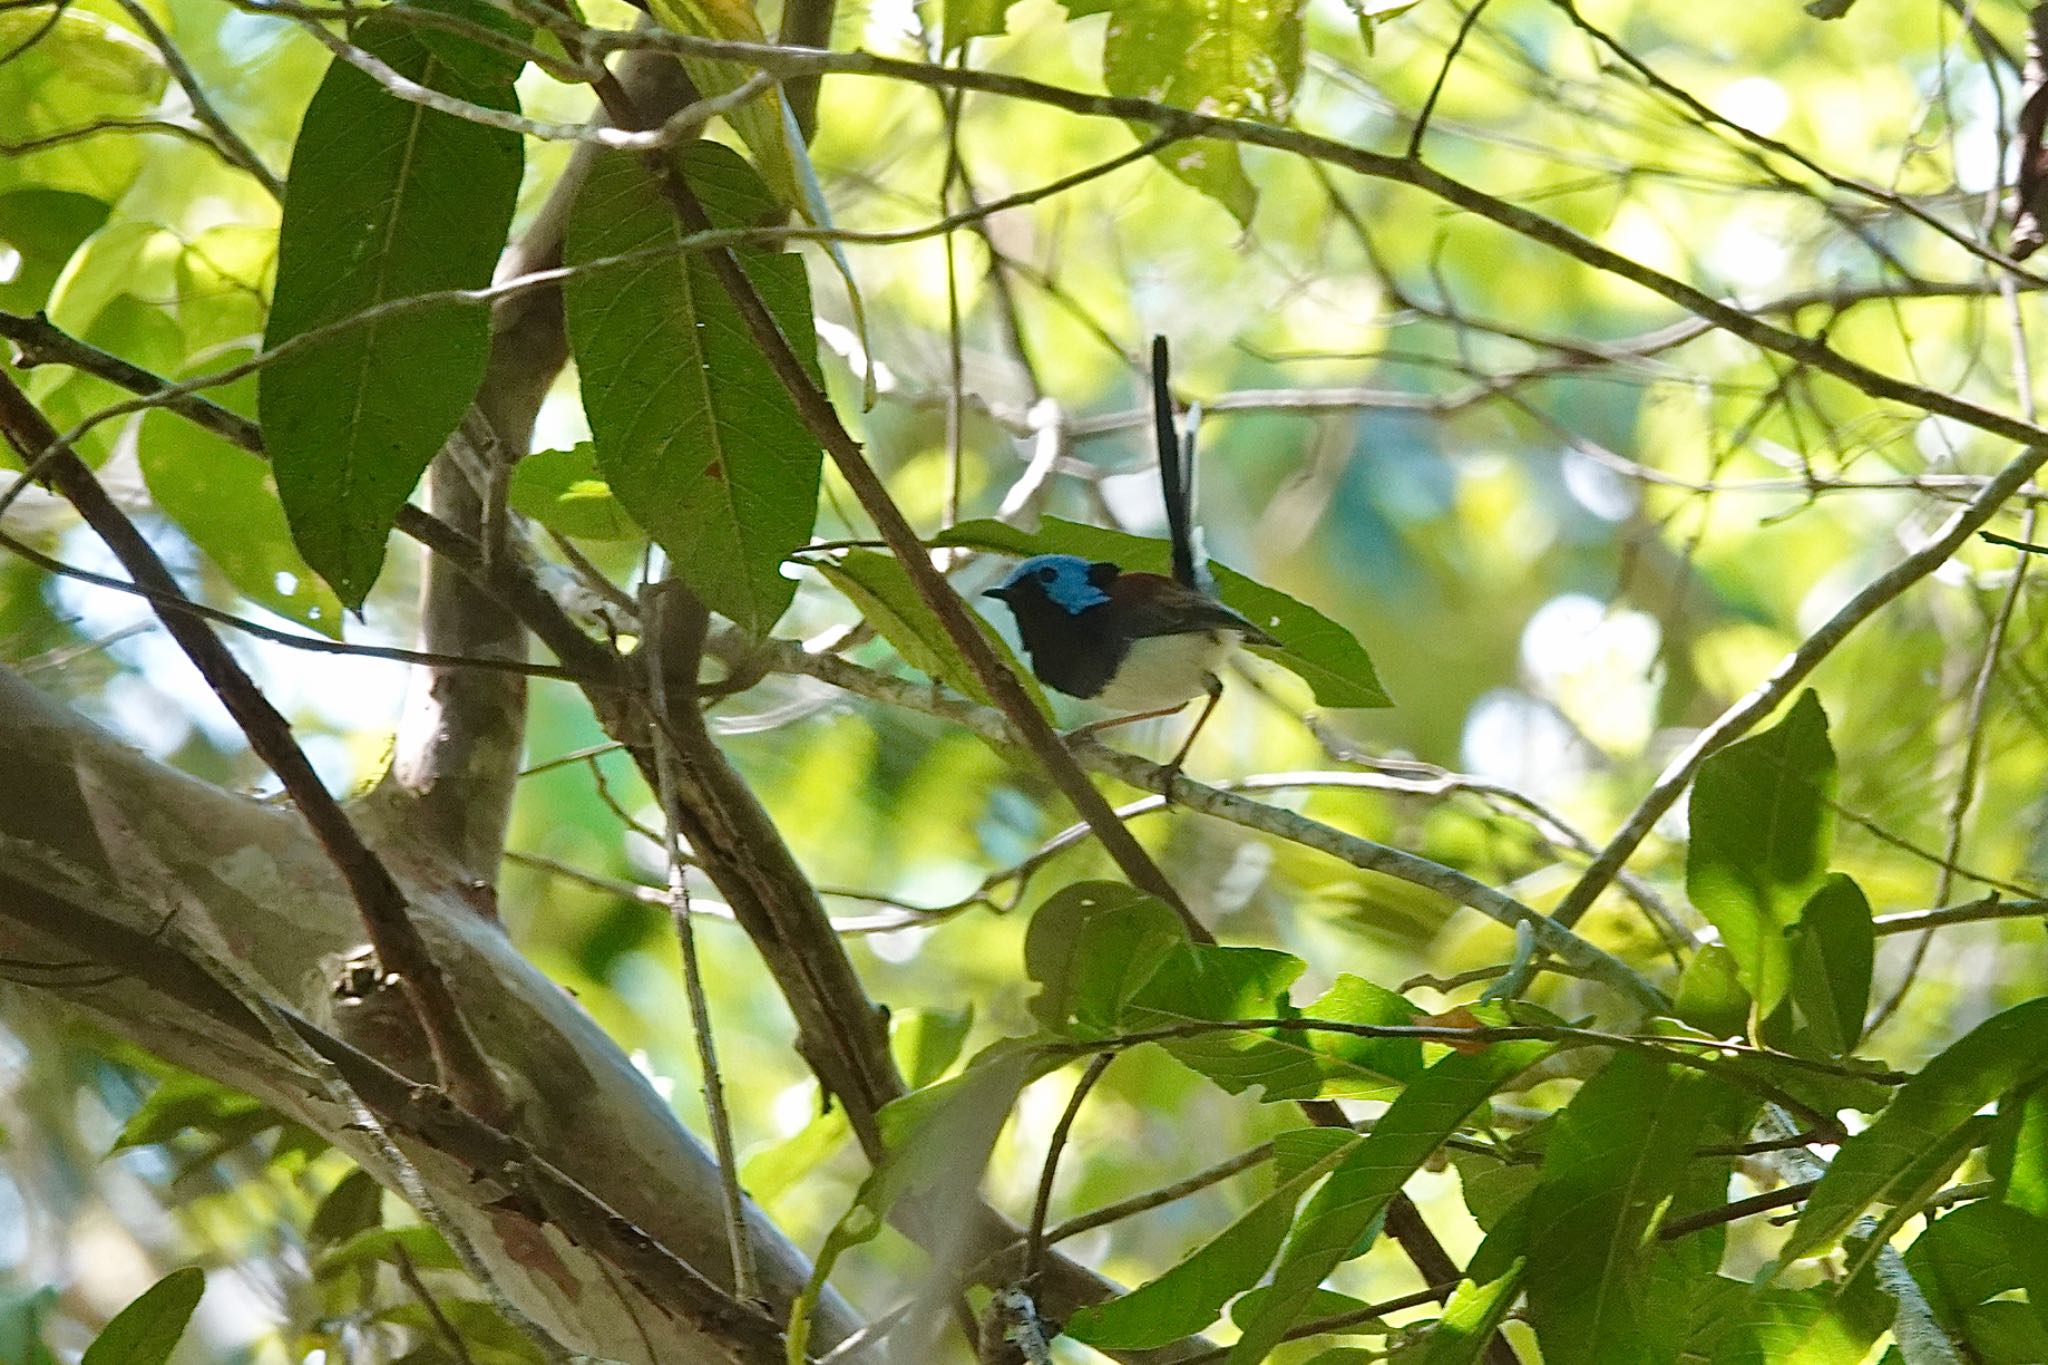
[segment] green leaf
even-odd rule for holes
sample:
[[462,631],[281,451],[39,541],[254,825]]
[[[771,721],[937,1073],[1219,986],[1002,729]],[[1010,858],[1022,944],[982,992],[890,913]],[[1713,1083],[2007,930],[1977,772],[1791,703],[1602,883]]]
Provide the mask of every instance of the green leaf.
[[[676,572],[706,603],[752,633],[765,634],[794,598],[795,581],[783,574],[785,557],[808,542],[815,517],[822,456],[705,259],[677,248],[684,234],[652,176],[634,158],[612,157],[597,161],[571,213],[564,253],[569,265],[649,250],[662,253],[629,265],[585,273],[565,282],[568,323],[599,467],[618,502],[664,547]],[[808,286],[800,257],[770,252],[740,251],[741,264],[810,374],[817,375]],[[763,196],[744,164],[730,149],[699,142],[681,161],[715,223],[729,225],[733,209]]]
[[897,1009],[890,1014],[890,1050],[908,1085],[914,1090],[936,1082],[957,1060],[974,1021],[974,1007],[970,1002],[949,1010],[913,1007]]
[[0,310],[27,314],[43,307],[64,266],[76,248],[104,224],[110,205],[97,197],[68,190],[34,187],[0,194],[0,244],[13,249],[18,261],[13,278],[0,282]]
[[[1113,0],[1104,45],[1104,78],[1112,94],[1145,98],[1207,113],[1278,121],[1284,119],[1302,71],[1302,8],[1297,0],[1215,0],[1198,6],[1181,0]],[[1244,171],[1235,143],[1205,139],[1176,143],[1157,153],[1171,173],[1223,205],[1243,226],[1250,226],[1257,195]]]
[[1708,1365],[1861,1365],[1871,1344],[1890,1322],[1892,1303],[1867,1277],[1836,1292],[1829,1285],[1800,1290],[1757,1288],[1746,1282],[1715,1276],[1693,1285],[1691,1323],[1684,1359]]
[[[1314,609],[1221,564],[1212,565],[1221,599],[1229,606],[1282,642],[1281,648],[1253,647],[1253,651],[1292,671],[1309,683],[1318,704],[1327,707],[1384,707],[1392,704],[1379,682],[1370,659],[1351,632]],[[1043,553],[1074,553],[1090,559],[1111,560],[1126,568],[1163,573],[1170,571],[1170,550],[1167,541],[1046,517],[1038,531],[1028,533],[989,519],[960,523],[936,537],[934,544],[966,546],[1007,555],[1028,556]]]
[[2000,1102],[1998,1131],[1990,1150],[1990,1165],[2003,1202],[2038,1217],[2048,1218],[2048,1086],[2036,1086]]
[[1120,1031],[1127,1005],[1173,950],[1187,943],[1185,927],[1162,901],[1119,882],[1094,881],[1072,884],[1051,896],[1033,912],[1024,940],[1025,973],[1042,988],[1028,1003],[1033,1016],[1051,1032],[1084,1037],[1103,1037]]
[[[854,603],[866,621],[894,646],[907,664],[985,706],[995,703],[934,613],[919,594],[905,570],[895,557],[864,550],[851,550],[838,561],[819,561],[818,568]],[[970,614],[993,649],[1036,700],[1042,713],[1050,714],[1042,693],[1028,671],[1022,668],[1006,642],[980,616]]]
[[1861,1037],[1870,989],[1875,942],[1870,905],[1858,885],[1845,874],[1830,873],[1804,907],[1793,935],[1794,972],[1790,992],[1792,1001],[1823,1048],[1837,1057],[1851,1052]]
[[[1295,1011],[1286,1003],[1287,989],[1306,967],[1300,958],[1272,949],[1184,943],[1166,956],[1132,998],[1120,1021],[1123,1030],[1134,1032],[1198,1023],[1294,1015]],[[1237,1029],[1198,1033],[1158,1044],[1178,1060],[1234,1095],[1261,1086],[1265,1102],[1316,1091],[1321,1075],[1306,1033]]]
[[[335,60],[311,100],[295,146],[279,235],[277,286],[264,342],[266,349],[374,306],[424,293],[487,285],[506,238],[523,169],[520,137],[398,99],[354,66]],[[258,411],[284,507],[302,554],[351,609],[360,606],[379,573],[390,526],[433,456],[460,422],[482,378],[489,341],[489,312],[475,306],[439,305],[348,328],[260,371]],[[372,14],[355,29],[358,44],[410,79],[474,104],[516,110],[517,60],[448,33],[426,34],[397,16]]]
[[1790,933],[1809,899],[1821,888],[1832,838],[1836,761],[1827,736],[1827,722],[1815,693],[1806,689],[1779,725],[1711,756],[1701,768],[1692,793],[1686,878],[1689,898],[1717,928],[1738,965],[1740,977],[1763,1015],[1776,1008],[1790,985],[1795,961]]
[[1543,1249],[1527,1270],[1528,1312],[1548,1365],[1669,1362],[1682,1342],[1651,1304],[1651,1261],[1658,1248],[1654,1238],[1668,1202],[1688,1170],[1716,1083],[1696,1070],[1663,1064],[1640,1053],[1622,1052],[1586,1082],[1560,1114],[1547,1146],[1539,1182],[1528,1203],[1528,1246]]
[[343,1242],[368,1229],[379,1227],[382,1221],[382,1186],[366,1171],[357,1168],[344,1177],[317,1207],[308,1229],[309,1240],[318,1246]]
[[436,1230],[423,1224],[394,1228],[374,1227],[358,1232],[323,1255],[316,1261],[315,1274],[319,1279],[330,1279],[345,1270],[378,1263],[396,1263],[400,1250],[421,1270],[460,1270],[461,1262]]
[[1229,1365],[1258,1365],[1303,1312],[1317,1286],[1356,1246],[1411,1174],[1496,1090],[1552,1050],[1547,1043],[1513,1042],[1491,1045],[1478,1052],[1451,1052],[1430,1066],[1394,1100],[1363,1141],[1340,1162],[1300,1216],[1272,1279],[1272,1295],[1228,1355]]
[[[296,549],[268,462],[221,437],[160,407],[144,413],[139,431],[138,462],[154,502],[221,571],[240,594],[280,616],[337,640],[343,634],[343,609],[337,596],[314,572]],[[213,400],[245,415],[252,407],[257,380],[254,375],[208,391]],[[244,346],[209,359],[208,370],[235,363],[251,352]]]
[[58,1365],[57,1357],[44,1345],[43,1324],[56,1307],[58,1295],[55,1286],[43,1286],[20,1294],[0,1288],[0,1359],[15,1365]]
[[177,1345],[205,1289],[205,1274],[196,1267],[185,1267],[171,1272],[123,1309],[108,1323],[83,1354],[80,1365],[163,1365]]
[[816,1255],[809,1281],[792,1306],[785,1355],[791,1365],[805,1365],[811,1316],[834,1264],[845,1252],[877,1236],[890,1209],[904,1197],[917,1196],[932,1208],[962,1208],[973,1196],[990,1153],[1023,1088],[1069,1059],[1046,1056],[1041,1050],[1008,1039],[980,1052],[960,1074],[891,1101],[876,1115],[885,1151]]
[[[736,110],[727,113],[724,118],[754,155],[760,176],[780,204],[796,206],[802,198],[796,182],[780,91],[772,86]],[[751,0],[650,0],[650,13],[663,25],[681,34],[718,40],[763,43],[768,41]],[[754,74],[754,69],[732,62],[686,57],[680,63],[701,96],[710,97],[729,93]]]
[[113,1151],[169,1141],[192,1128],[211,1135],[243,1134],[250,1119],[263,1119],[265,1128],[281,1121],[252,1096],[195,1075],[175,1075],[161,1082],[129,1119],[113,1144]]
[[[1906,1252],[1905,1263],[1945,1331],[1979,1346],[1979,1335],[2009,1343],[2016,1334],[2029,1338],[2032,1347],[2024,1356],[1979,1354],[2009,1361],[2048,1360],[2048,1220],[2002,1203],[1983,1199],[1952,1210],[1931,1223]],[[2006,1310],[1993,1304],[2024,1292],[2031,1325],[1999,1320]]]
[[[88,126],[98,120],[145,115],[156,104],[167,77],[159,54],[123,25],[82,3],[55,9],[28,5],[0,10],[0,110],[7,111],[6,139],[23,142]],[[120,198],[142,166],[146,142],[118,135],[68,141],[35,150],[0,155],[0,191],[31,187],[79,192],[109,203]]]
[[508,482],[507,497],[510,507],[563,536],[603,540],[636,540],[645,534],[618,503],[598,467],[593,443],[585,441],[571,448],[537,451],[520,458]]
[[[1364,1300],[1328,1289],[1318,1289],[1311,1297],[1302,1315],[1304,1322],[1347,1314],[1354,1314],[1368,1306]],[[1251,1289],[1230,1302],[1230,1317],[1235,1324],[1250,1321],[1270,1295],[1270,1288],[1261,1286]],[[1375,1316],[1363,1318],[1348,1326],[1327,1328],[1328,1333],[1385,1334],[1391,1330],[1383,1320]],[[1348,1136],[1337,1130],[1292,1130],[1296,1132],[1318,1131],[1329,1132],[1341,1138]],[[1357,1141],[1356,1135],[1349,1135],[1351,1141]]]
[[1273,1190],[1222,1231],[1155,1280],[1106,1303],[1079,1309],[1067,1325],[1065,1334],[1103,1350],[1153,1349],[1203,1329],[1216,1319],[1226,1301],[1255,1282],[1270,1265],[1293,1220],[1295,1207],[1310,1187],[1337,1167],[1362,1137],[1339,1132],[1318,1156],[1295,1164]]
[[[1419,1365],[1475,1365],[1484,1357],[1488,1344],[1519,1293],[1528,1265],[1527,1257],[1515,1257],[1490,1276],[1463,1278],[1427,1340]],[[1482,1261],[1498,1259],[1498,1252],[1488,1255],[1494,1239],[1491,1234],[1473,1259],[1475,1271]]]
[[1892,1197],[1907,1186],[1916,1167],[1930,1149],[1940,1147],[1984,1105],[2048,1077],[2048,997],[2013,1007],[1982,1023],[1935,1058],[1902,1087],[1870,1126],[1844,1144],[1818,1185],[1778,1259],[1779,1267],[1833,1245],[1870,1203]]
[[971,38],[983,36],[1000,36],[1006,32],[1008,11],[1017,0],[945,0],[943,19],[943,48],[946,53],[957,51]]
[[1718,1039],[1744,1035],[1752,1000],[1740,980],[1740,970],[1732,953],[1722,944],[1706,944],[1691,956],[1682,971],[1672,1010],[1673,1016],[1700,1030],[1704,1034]]
[[[1233,1095],[1260,1086],[1262,1103],[1320,1097],[1389,1098],[1422,1070],[1420,1043],[1415,1039],[1367,1037],[1332,1031],[1275,1027],[1263,1029],[1233,1029],[1164,1040],[1159,1046]],[[1305,967],[1300,959],[1271,949],[1183,944],[1161,961],[1117,1022],[1119,1030],[1133,1032],[1191,1023],[1305,1016],[1288,1001],[1288,987]],[[1407,999],[1349,974],[1343,974],[1305,1014],[1334,1024],[1412,1025],[1419,1012]]]

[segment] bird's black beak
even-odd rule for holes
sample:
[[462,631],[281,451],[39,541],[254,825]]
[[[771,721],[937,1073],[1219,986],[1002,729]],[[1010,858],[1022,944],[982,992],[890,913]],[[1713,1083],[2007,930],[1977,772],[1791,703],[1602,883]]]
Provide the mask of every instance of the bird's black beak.
[[986,590],[980,594],[981,596],[1007,602],[1007,593],[1005,589],[999,587]]

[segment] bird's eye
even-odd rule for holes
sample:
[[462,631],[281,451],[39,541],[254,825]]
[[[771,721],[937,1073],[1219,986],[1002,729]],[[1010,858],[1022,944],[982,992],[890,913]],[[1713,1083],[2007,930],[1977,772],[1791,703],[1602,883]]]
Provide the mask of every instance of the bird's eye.
[[1057,569],[1051,565],[1040,568],[1037,575],[1041,581],[1049,584],[1058,577]]

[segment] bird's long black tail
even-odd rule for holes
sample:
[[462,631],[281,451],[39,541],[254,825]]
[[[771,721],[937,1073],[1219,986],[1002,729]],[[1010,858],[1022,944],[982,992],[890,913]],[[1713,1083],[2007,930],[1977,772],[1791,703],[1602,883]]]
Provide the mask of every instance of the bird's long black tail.
[[1154,336],[1152,352],[1153,397],[1158,455],[1172,551],[1173,578],[1189,587],[1202,590],[1202,574],[1199,556],[1194,542],[1192,444],[1184,451],[1177,433],[1169,384],[1169,346],[1164,336]]

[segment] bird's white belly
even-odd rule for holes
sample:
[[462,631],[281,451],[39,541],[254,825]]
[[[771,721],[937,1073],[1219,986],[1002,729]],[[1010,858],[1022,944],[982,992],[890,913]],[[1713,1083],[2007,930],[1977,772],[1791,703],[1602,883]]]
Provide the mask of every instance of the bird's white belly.
[[1207,678],[1217,673],[1240,640],[1238,631],[1215,630],[1192,633],[1146,637],[1132,642],[1118,674],[1091,700],[1122,715],[1175,707],[1207,692]]

